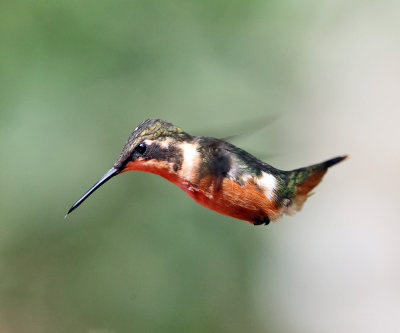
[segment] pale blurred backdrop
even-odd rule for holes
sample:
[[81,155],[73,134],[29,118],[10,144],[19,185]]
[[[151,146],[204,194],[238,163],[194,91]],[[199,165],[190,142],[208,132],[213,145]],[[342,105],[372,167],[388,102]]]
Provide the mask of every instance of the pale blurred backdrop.
[[[399,132],[400,110],[400,1],[276,1],[210,1],[23,1],[1,1],[0,7],[0,332],[79,332],[102,333],[137,332],[285,332],[289,333],[352,332],[400,332],[400,223],[398,215],[400,180]],[[126,173],[108,182],[65,221],[64,216],[71,204],[111,167],[129,134],[141,120],[152,117],[167,119],[195,135],[225,136],[244,133],[233,142],[279,168],[293,169],[346,153],[352,157],[330,170],[300,213],[263,228],[211,212],[192,201],[184,192],[158,176],[137,172]],[[249,124],[267,119],[265,127],[254,132]]]

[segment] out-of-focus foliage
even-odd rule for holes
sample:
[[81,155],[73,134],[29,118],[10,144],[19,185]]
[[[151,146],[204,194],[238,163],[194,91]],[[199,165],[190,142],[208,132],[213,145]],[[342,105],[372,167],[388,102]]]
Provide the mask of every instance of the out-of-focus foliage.
[[65,221],[63,217],[69,206],[112,165],[128,135],[140,121],[150,117],[161,117],[197,134],[224,135],[243,121],[274,112],[271,102],[285,79],[275,79],[286,70],[290,56],[282,58],[279,39],[269,27],[285,25],[276,21],[274,4],[255,1],[142,1],[54,1],[27,1],[1,2],[0,7],[1,162],[0,305],[0,329],[9,332],[84,332],[104,328],[113,332],[241,331],[259,328],[250,291],[255,257],[258,251],[258,232],[246,223],[230,219],[200,207],[181,191],[161,178],[141,173],[123,174],[105,186]]
[[[377,100],[391,101],[391,80],[376,73],[390,73],[395,35],[388,34],[399,11],[390,10],[391,0],[368,5],[353,1],[330,3],[323,1],[147,1],[61,1],[1,1],[0,7],[0,332],[322,332],[367,331],[375,326],[363,320],[382,300],[382,315],[373,323],[390,322],[391,299],[378,296],[391,292],[391,279],[373,274],[391,268],[398,273],[392,251],[381,252],[375,229],[365,229],[369,220],[388,220],[394,215],[382,216],[358,206],[354,202],[369,203],[363,181],[356,180],[365,166],[380,168],[380,164],[370,165],[374,149],[393,169],[378,174],[389,174],[396,167],[376,136],[364,157],[365,142],[357,138],[371,138],[376,119],[388,119],[367,108]],[[111,180],[64,221],[63,217],[69,206],[111,167],[130,132],[144,119],[156,116],[173,122],[194,135],[232,136],[230,129],[276,115],[277,121],[251,136],[239,138],[235,143],[261,157],[277,155],[270,163],[282,168],[295,168],[343,153],[356,154],[352,170],[350,161],[328,173],[326,183],[295,217],[267,227],[258,227],[214,213],[196,204],[181,190],[159,177],[144,173],[126,173]],[[371,286],[387,286],[365,300],[358,299]],[[381,244],[398,244],[383,236]],[[374,189],[375,196],[392,191]],[[238,134],[252,132],[247,126]],[[384,133],[390,133],[391,124],[390,120]],[[373,243],[378,251],[368,252]],[[370,253],[364,266],[364,254]],[[381,198],[382,205],[391,201]]]

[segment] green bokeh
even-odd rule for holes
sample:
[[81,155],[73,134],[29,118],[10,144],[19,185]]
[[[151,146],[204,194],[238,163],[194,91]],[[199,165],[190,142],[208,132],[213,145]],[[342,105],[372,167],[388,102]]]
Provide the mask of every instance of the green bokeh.
[[[0,156],[1,162],[0,187],[0,306],[1,332],[233,332],[265,331],[277,324],[270,305],[260,311],[265,317],[260,321],[254,296],[260,286],[269,281],[255,281],[254,273],[259,263],[260,229],[205,209],[194,202],[181,190],[159,177],[143,173],[127,173],[113,179],[65,221],[64,215],[69,206],[112,165],[129,134],[138,123],[147,118],[159,117],[175,123],[190,133],[222,136],[231,135],[230,129],[252,120],[279,114],[295,76],[290,67],[296,60],[296,30],[305,24],[307,8],[285,6],[278,1],[45,1],[9,1],[0,3]],[[279,143],[285,135],[283,128],[268,128],[253,136],[241,138],[237,144],[262,156],[279,151]]]

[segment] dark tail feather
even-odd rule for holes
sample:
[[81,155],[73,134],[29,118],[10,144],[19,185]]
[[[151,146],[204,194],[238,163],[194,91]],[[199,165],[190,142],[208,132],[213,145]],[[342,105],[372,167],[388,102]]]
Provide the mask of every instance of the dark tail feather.
[[348,155],[342,155],[344,156],[339,156],[328,160],[319,164],[315,165],[318,166],[319,166],[323,169],[327,169],[332,166],[342,161],[348,157]]
[[292,203],[291,208],[287,212],[288,214],[292,214],[296,211],[300,210],[307,198],[311,195],[310,191],[319,184],[322,179],[328,168],[342,161],[348,157],[348,155],[344,155],[330,159],[321,163],[317,164],[307,167],[294,170],[290,172],[289,181],[294,188],[294,194],[292,198],[291,197]]

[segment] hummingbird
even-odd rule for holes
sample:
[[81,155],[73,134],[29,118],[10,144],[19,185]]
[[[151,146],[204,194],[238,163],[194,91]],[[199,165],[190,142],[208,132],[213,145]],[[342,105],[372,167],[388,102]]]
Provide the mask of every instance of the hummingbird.
[[265,224],[278,219],[284,214],[292,215],[301,209],[304,203],[311,194],[311,190],[321,181],[328,168],[344,160],[348,155],[339,156],[310,166],[287,171],[280,170],[258,159],[244,150],[222,139],[205,136],[192,136],[180,128],[164,120],[152,118],[144,121],[137,126],[127,140],[119,156],[111,168],[78,200],[70,208],[66,216],[83,203],[96,189],[115,176],[122,173],[135,170],[153,173],[161,176],[180,187],[193,199],[200,204],[219,213],[238,219],[247,221],[255,225]]

